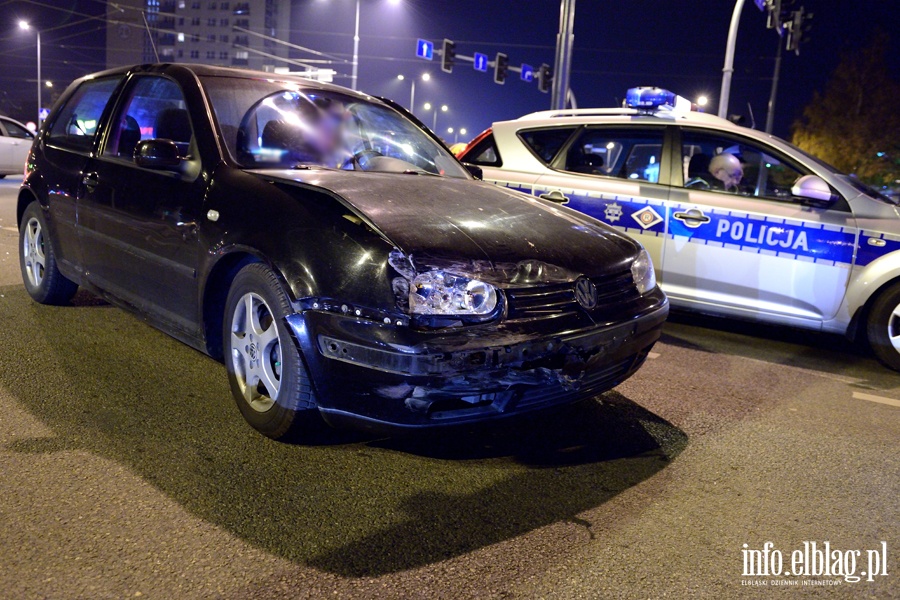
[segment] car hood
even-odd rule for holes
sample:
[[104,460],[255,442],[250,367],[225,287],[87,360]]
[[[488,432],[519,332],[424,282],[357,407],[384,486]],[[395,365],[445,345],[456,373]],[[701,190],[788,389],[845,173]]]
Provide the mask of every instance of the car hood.
[[409,259],[416,270],[428,268],[449,268],[462,275],[470,274],[496,284],[526,284],[571,281],[582,275],[597,277],[627,270],[639,250],[636,242],[591,218],[559,205],[482,182],[425,175],[321,170],[255,170],[255,174],[274,181],[327,190],[358,217],[368,223]]

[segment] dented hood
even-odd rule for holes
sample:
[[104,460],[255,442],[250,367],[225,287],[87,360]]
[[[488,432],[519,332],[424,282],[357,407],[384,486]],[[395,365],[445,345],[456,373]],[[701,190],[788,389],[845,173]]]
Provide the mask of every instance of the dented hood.
[[450,266],[498,283],[528,283],[575,280],[579,275],[598,276],[627,270],[639,249],[636,242],[591,218],[561,206],[487,183],[426,175],[318,170],[267,170],[254,172],[264,177],[329,191],[358,217],[365,220],[412,260],[416,268]]

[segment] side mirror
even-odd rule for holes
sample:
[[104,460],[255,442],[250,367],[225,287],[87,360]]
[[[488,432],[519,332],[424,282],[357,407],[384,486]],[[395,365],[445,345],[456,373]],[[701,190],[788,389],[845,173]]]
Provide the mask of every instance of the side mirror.
[[815,175],[806,175],[798,179],[791,188],[792,195],[803,200],[805,204],[821,207],[826,207],[834,203],[839,198],[836,194],[832,192],[831,187],[821,178]]
[[481,167],[468,163],[463,163],[463,165],[467,170],[475,179],[479,180],[483,180],[483,171]]
[[159,170],[177,170],[181,167],[182,159],[179,155],[178,149],[176,145],[173,141],[166,139],[149,139],[138,142],[135,148],[134,157],[134,161],[138,166],[150,169]]

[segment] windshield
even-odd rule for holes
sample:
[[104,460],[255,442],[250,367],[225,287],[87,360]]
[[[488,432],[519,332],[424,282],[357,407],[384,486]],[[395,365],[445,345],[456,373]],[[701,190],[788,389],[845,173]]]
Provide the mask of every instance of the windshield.
[[393,109],[380,103],[329,90],[304,89],[297,83],[222,77],[204,77],[203,81],[217,118],[229,153],[242,166],[249,168],[286,168],[311,166],[335,169],[429,174],[468,178],[467,172],[445,149],[413,123]]

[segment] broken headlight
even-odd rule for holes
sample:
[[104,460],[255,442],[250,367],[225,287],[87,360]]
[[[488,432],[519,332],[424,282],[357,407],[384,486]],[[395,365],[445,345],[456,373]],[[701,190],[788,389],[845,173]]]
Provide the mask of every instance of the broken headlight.
[[639,293],[643,294],[655,288],[657,284],[653,264],[647,251],[643,248],[632,264],[631,269],[634,281]]
[[438,270],[421,273],[415,277],[409,291],[409,305],[411,313],[416,314],[457,316],[472,315],[488,315],[494,311],[498,303],[498,293],[495,287],[487,283]]

